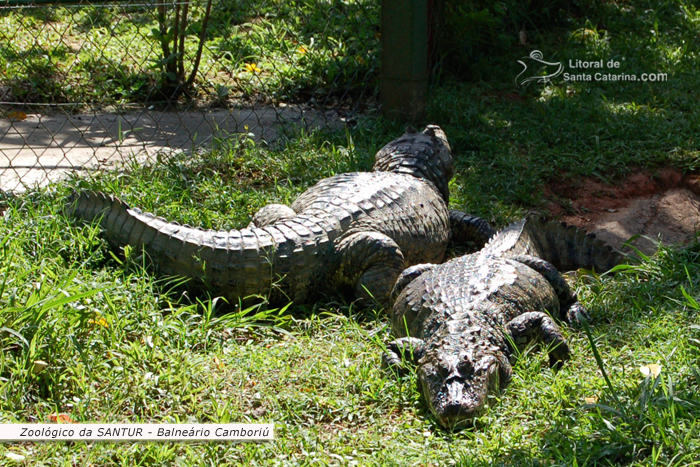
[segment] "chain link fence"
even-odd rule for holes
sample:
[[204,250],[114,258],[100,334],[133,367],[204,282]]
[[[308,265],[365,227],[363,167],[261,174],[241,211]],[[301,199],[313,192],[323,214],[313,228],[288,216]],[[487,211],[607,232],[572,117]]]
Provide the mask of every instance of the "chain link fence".
[[186,150],[234,133],[253,133],[256,138],[272,141],[299,128],[337,127],[376,106],[379,65],[379,2],[368,0],[144,0],[133,0],[104,3],[44,3],[40,0],[6,0],[0,7],[0,189],[18,191],[56,179],[69,171],[110,167],[129,156],[147,160],[157,153]]

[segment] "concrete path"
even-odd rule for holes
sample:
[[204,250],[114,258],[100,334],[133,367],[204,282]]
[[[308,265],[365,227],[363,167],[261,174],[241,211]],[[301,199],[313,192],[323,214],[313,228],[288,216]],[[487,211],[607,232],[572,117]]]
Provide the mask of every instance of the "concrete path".
[[144,110],[124,114],[109,113],[68,115],[55,113],[50,115],[28,114],[24,120],[0,118],[0,190],[21,192],[35,185],[43,185],[61,178],[72,172],[114,167],[127,158],[135,157],[142,162],[153,159],[155,154],[190,149],[195,145],[209,145],[217,138],[226,138],[238,133],[253,133],[255,138],[272,142],[281,136],[283,129],[289,130],[295,127],[315,128],[327,126],[336,127],[342,124],[336,113],[304,109],[300,106],[289,105],[282,107],[261,107],[249,109],[220,109],[206,112],[194,111],[179,113],[170,111]]

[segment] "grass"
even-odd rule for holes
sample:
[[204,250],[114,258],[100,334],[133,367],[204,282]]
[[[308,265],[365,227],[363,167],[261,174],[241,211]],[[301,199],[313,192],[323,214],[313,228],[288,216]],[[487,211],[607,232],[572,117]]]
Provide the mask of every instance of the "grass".
[[[7,451],[25,455],[25,465],[523,465],[691,465],[699,463],[700,358],[700,245],[697,241],[684,248],[664,248],[613,275],[580,277],[574,287],[591,314],[590,331],[563,326],[574,359],[557,372],[547,368],[545,356],[530,347],[516,360],[512,384],[474,428],[451,434],[438,428],[421,403],[414,374],[398,379],[380,370],[380,353],[388,335],[385,310],[359,311],[331,296],[317,303],[284,311],[259,308],[224,315],[221,301],[183,294],[171,284],[150,275],[139,263],[110,253],[94,226],[77,224],[63,217],[62,206],[71,189],[98,188],[172,220],[210,228],[235,228],[246,224],[254,211],[270,201],[288,203],[319,179],[340,172],[369,169],[374,151],[401,132],[401,126],[368,118],[353,129],[335,134],[303,133],[276,148],[242,137],[223,140],[213,150],[143,165],[135,163],[122,172],[102,172],[0,200],[0,346],[0,417],[3,422],[43,422],[60,412],[79,422],[274,422],[276,441],[264,444],[186,443],[8,443],[0,447],[3,462]],[[590,176],[614,182],[636,167],[653,169],[669,164],[684,169],[698,169],[698,106],[693,94],[699,75],[697,42],[690,41],[700,33],[698,7],[690,2],[609,2],[600,24],[578,17],[567,28],[535,31],[529,37],[547,57],[591,59],[625,56],[629,73],[663,71],[673,76],[666,84],[561,83],[520,89],[512,82],[521,69],[515,59],[530,53],[530,48],[506,50],[475,62],[476,83],[447,82],[432,90],[430,119],[445,128],[455,153],[457,174],[451,185],[451,205],[485,216],[499,226],[543,204],[542,186],[554,178]],[[660,364],[660,377],[645,377],[639,367]]]
[[[513,206],[527,209],[542,206],[542,185],[555,177],[570,181],[586,175],[613,184],[632,171],[643,168],[653,171],[665,165],[672,165],[683,170],[700,169],[699,111],[693,96],[699,82],[700,52],[697,40],[700,12],[695,2],[636,1],[632,2],[605,2],[592,17],[573,18],[566,27],[528,29],[529,46],[513,44],[504,49],[486,49],[456,75],[447,73],[433,89],[429,112],[431,120],[440,123],[449,136],[457,157],[458,175],[452,187],[453,202],[487,216],[492,215],[501,223],[514,216]],[[517,86],[514,79],[523,69],[517,61],[535,49],[541,50],[546,61],[564,63],[566,72],[577,72],[568,66],[570,60],[616,60],[622,64],[616,72],[640,77],[644,73],[667,73],[665,82],[567,82],[557,77],[548,85]]]
[[[372,95],[371,85],[378,67],[378,5],[366,1],[338,2],[255,0],[243,2],[225,0],[213,3],[208,36],[194,88],[189,93],[195,102],[228,106],[246,102],[314,101],[320,106],[352,103],[348,99]],[[78,109],[86,104],[94,108],[163,101],[171,97],[165,69],[166,58],[160,48],[156,8],[126,3],[112,5],[46,6],[18,10],[8,9],[0,12],[0,39],[4,44],[0,49],[0,83],[5,87],[3,100],[27,103],[74,103]],[[198,44],[197,38],[202,26],[204,2],[193,2],[185,45],[185,63],[192,63]]]
[[[141,265],[111,255],[94,226],[74,224],[60,213],[70,189],[88,186],[120,193],[128,200],[178,220],[216,228],[242,225],[250,214],[230,195],[250,189],[267,201],[285,201],[327,173],[368,166],[367,153],[338,136],[335,145],[315,133],[293,141],[284,149],[270,150],[243,139],[213,152],[157,165],[97,174],[89,181],[78,179],[5,201],[0,227],[3,287],[0,296],[3,357],[0,366],[3,422],[45,421],[55,413],[68,413],[73,420],[84,422],[274,422],[277,440],[266,444],[14,443],[1,448],[26,456],[26,463],[99,465],[246,464],[475,465],[685,465],[698,459],[698,357],[697,298],[700,293],[700,243],[681,250],[661,247],[655,255],[610,277],[584,277],[577,283],[577,293],[591,310],[593,338],[612,386],[605,384],[584,330],[564,328],[575,358],[557,373],[547,368],[545,355],[530,349],[517,360],[513,384],[473,430],[447,434],[432,422],[420,400],[414,374],[398,380],[380,369],[381,344],[388,336],[384,310],[357,311],[332,299],[286,311],[255,309],[243,314],[216,314],[221,302],[186,296],[144,271]],[[638,367],[654,362],[663,366],[659,380],[645,378]],[[37,360],[49,363],[45,371],[34,372]]]

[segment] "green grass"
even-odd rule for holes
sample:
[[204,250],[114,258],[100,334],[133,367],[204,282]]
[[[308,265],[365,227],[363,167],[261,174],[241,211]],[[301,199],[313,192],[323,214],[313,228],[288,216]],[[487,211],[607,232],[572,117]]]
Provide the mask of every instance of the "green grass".
[[[195,85],[190,94],[200,103],[234,105],[253,101],[280,102],[316,100],[319,105],[349,104],[351,98],[371,96],[378,63],[378,5],[368,1],[336,2],[253,0],[244,2],[224,0],[213,4],[208,35]],[[72,103],[78,106],[105,107],[168,100],[171,96],[166,85],[163,56],[158,39],[157,9],[124,3],[105,7],[88,5],[63,7],[47,6],[29,9],[0,11],[0,39],[4,44],[0,49],[0,84],[10,93],[2,99],[25,103]],[[203,2],[193,2],[185,45],[185,63],[191,64],[197,49],[204,8]]]
[[[0,412],[4,422],[46,421],[51,414],[66,413],[80,422],[274,422],[277,440],[267,444],[147,443],[6,444],[1,450],[24,454],[28,462],[121,465],[135,461],[145,465],[246,463],[396,465],[594,465],[686,465],[700,456],[698,355],[697,298],[700,294],[700,243],[684,249],[661,248],[657,254],[608,278],[582,277],[576,290],[592,314],[592,335],[613,388],[606,385],[583,330],[564,327],[575,357],[557,373],[547,368],[545,356],[531,348],[517,360],[512,385],[475,428],[452,434],[440,430],[424,411],[413,374],[399,380],[381,370],[380,354],[388,333],[384,310],[357,311],[331,297],[314,305],[285,311],[255,309],[242,313],[217,314],[222,302],[187,296],[144,271],[140,264],[113,257],[93,226],[77,224],[62,216],[63,202],[72,188],[89,186],[121,194],[125,199],[180,221],[217,228],[245,225],[257,194],[261,202],[287,201],[315,180],[333,172],[369,166],[368,149],[313,134],[299,138],[281,150],[269,150],[243,139],[211,153],[118,172],[105,172],[88,181],[78,179],[4,201],[0,232],[2,288],[0,294],[3,357],[0,363]],[[663,371],[658,381],[645,380],[638,367],[660,362]],[[250,205],[239,205],[233,193],[249,194]],[[36,360],[48,362],[48,369],[34,374]],[[589,406],[585,398],[598,398],[598,406]]]
[[[515,43],[506,48],[490,48],[478,55],[458,75],[447,73],[431,91],[429,121],[439,123],[446,131],[457,155],[458,174],[452,185],[453,202],[502,222],[523,210],[542,206],[542,185],[553,179],[575,180],[583,175],[614,183],[632,171],[642,168],[652,171],[667,164],[686,170],[700,170],[700,111],[695,94],[700,81],[700,44],[697,40],[700,29],[700,8],[696,2],[669,2],[650,0],[630,2],[607,2],[590,18],[573,18],[566,27],[528,29],[530,46],[521,46]],[[666,82],[564,82],[561,76],[548,85],[537,84],[521,87],[514,82],[523,67],[516,61],[536,49],[541,50],[545,60],[568,65],[569,60],[618,60],[621,64],[618,72],[640,76],[644,73],[668,73]]]
[[[563,326],[574,359],[557,372],[546,367],[546,356],[530,347],[516,360],[512,384],[474,428],[451,434],[438,428],[421,403],[414,374],[398,379],[380,369],[382,343],[389,337],[385,310],[357,310],[331,296],[317,303],[283,311],[260,308],[224,315],[221,301],[186,294],[147,272],[134,260],[112,255],[94,227],[67,220],[61,210],[72,188],[100,189],[169,219],[210,228],[237,228],[247,224],[252,213],[268,202],[289,202],[319,179],[340,172],[369,169],[375,150],[402,132],[402,126],[367,118],[349,132],[299,134],[276,149],[241,137],[222,141],[210,152],[176,157],[145,166],[135,163],[118,172],[100,172],[0,201],[0,418],[4,422],[45,422],[51,414],[66,413],[79,422],[274,422],[277,439],[266,444],[187,443],[8,443],[0,447],[2,462],[7,451],[26,455],[25,465],[504,465],[649,465],[692,465],[700,462],[700,327],[700,243],[683,248],[660,247],[655,254],[605,277],[583,276],[575,284],[578,295],[591,312],[590,339],[586,330]],[[532,209],[542,209],[542,186],[554,178],[591,176],[614,182],[636,167],[653,169],[670,164],[685,170],[698,168],[698,105],[693,92],[700,77],[696,36],[700,33],[698,6],[692,2],[610,2],[598,25],[577,17],[567,28],[536,31],[530,40],[553,59],[626,57],[629,72],[667,71],[674,78],[666,83],[633,85],[584,83],[519,88],[512,82],[521,69],[515,59],[529,53],[529,48],[506,50],[474,63],[480,79],[473,83],[444,83],[431,91],[430,119],[445,128],[454,150],[457,174],[451,185],[452,205],[484,216],[500,226]],[[646,379],[639,368],[655,362],[663,367],[659,379]],[[38,359],[49,364],[44,371],[34,372]]]

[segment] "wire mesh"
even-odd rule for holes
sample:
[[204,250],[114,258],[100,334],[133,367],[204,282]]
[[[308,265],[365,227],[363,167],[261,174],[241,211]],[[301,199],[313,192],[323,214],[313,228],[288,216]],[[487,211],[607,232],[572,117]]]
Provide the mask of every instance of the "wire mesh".
[[179,0],[170,2],[137,0],[106,3],[30,3],[25,0],[8,0],[0,6],[0,189],[20,190],[58,178],[67,171],[92,169],[115,165],[128,156],[150,161],[156,153],[191,149],[232,133],[253,133],[255,137],[269,141],[298,128],[335,127],[376,105],[379,52],[379,3],[368,0]]

